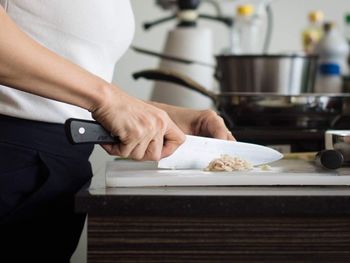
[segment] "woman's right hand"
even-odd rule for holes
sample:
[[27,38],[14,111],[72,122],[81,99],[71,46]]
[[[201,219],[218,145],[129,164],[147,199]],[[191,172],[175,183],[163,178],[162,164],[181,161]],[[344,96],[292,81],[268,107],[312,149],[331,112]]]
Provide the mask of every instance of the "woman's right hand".
[[111,132],[113,135],[118,137],[121,143],[115,144],[101,145],[109,154],[137,160],[158,160],[171,154],[184,142],[185,138],[184,134],[170,118],[166,112],[135,98],[133,98],[114,86],[110,85],[103,92],[104,94],[100,103],[93,108],[92,113],[93,118],[104,126],[104,128]]

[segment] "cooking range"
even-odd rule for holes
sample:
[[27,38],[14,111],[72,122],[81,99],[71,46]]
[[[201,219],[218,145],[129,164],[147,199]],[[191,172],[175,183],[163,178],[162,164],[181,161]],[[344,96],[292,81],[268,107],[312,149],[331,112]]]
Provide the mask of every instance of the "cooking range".
[[332,129],[350,129],[350,94],[331,94],[301,93],[293,95],[287,95],[278,93],[260,92],[231,92],[215,93],[207,89],[186,76],[177,72],[161,69],[154,70],[145,70],[133,74],[135,79],[144,78],[151,80],[165,81],[174,83],[198,92],[211,99],[220,115],[225,119],[227,125],[234,135],[239,141],[248,142],[271,146],[284,153],[293,152],[300,152],[319,151],[325,149],[324,141],[325,131]]
[[321,95],[311,94],[299,96],[274,96],[266,94],[259,96],[249,96],[235,97],[236,101],[232,101],[226,96],[227,101],[223,100],[222,108],[224,111],[223,115],[229,128],[238,140],[272,146],[280,151],[285,153],[292,152],[300,152],[319,151],[325,148],[324,141],[324,135],[326,130],[334,129],[337,130],[346,130],[350,129],[350,116],[349,111],[350,99],[347,94],[332,95]]
[[[278,150],[283,153],[296,152],[317,152],[323,150],[325,147],[324,140],[324,136],[326,129],[294,129],[267,127],[238,127],[238,126],[230,129],[238,141],[248,142],[266,145]],[[347,120],[350,121],[350,118]]]

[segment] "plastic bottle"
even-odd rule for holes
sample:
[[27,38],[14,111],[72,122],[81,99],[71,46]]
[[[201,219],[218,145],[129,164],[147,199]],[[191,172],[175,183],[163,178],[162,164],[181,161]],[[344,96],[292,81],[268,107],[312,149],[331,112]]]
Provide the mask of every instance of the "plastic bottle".
[[317,76],[315,88],[315,93],[341,93],[342,91],[342,78],[340,74],[340,68],[338,64],[326,63],[320,65],[319,71]]
[[303,31],[302,34],[302,41],[303,49],[306,54],[313,54],[315,53],[315,49],[316,47],[323,35],[323,25],[324,15],[322,11],[314,11],[309,13],[308,17],[309,23]]
[[329,22],[324,24],[324,34],[318,44],[316,48],[316,52],[319,57],[319,65],[321,66],[324,64],[337,64],[340,68],[340,75],[348,75],[349,71],[349,68],[347,63],[347,59],[349,55],[349,47],[347,42],[345,38],[337,29],[334,23]]
[[253,5],[241,5],[237,7],[235,22],[231,32],[230,53],[235,54],[256,54],[262,51],[258,40],[259,20],[253,16],[255,11]]
[[[350,46],[350,13],[348,14],[346,14],[345,19],[345,36],[348,43],[349,48]],[[348,65],[350,69],[350,54],[348,57]],[[350,71],[349,74],[347,75],[350,75]]]

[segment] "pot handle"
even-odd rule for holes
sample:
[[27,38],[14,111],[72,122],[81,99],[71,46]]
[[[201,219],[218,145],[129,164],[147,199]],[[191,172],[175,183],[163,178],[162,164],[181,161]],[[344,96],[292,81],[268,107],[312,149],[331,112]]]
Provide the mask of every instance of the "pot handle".
[[180,58],[173,56],[164,54],[149,50],[134,46],[131,46],[131,48],[135,51],[139,53],[156,57],[167,60],[175,62],[177,62],[185,64],[192,64],[199,65],[212,68],[215,68],[215,65],[204,62],[187,59]]
[[133,72],[133,77],[134,79],[143,78],[150,80],[155,80],[168,82],[176,84],[190,89],[210,98],[214,103],[216,105],[218,104],[218,100],[217,95],[213,92],[208,90],[202,86],[202,85],[181,73],[169,70],[159,69],[152,69],[150,70],[145,70],[134,73]]

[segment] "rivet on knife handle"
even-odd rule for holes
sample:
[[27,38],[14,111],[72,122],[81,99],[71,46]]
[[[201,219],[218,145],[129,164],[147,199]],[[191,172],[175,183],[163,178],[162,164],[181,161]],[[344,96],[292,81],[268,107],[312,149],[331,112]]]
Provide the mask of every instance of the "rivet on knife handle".
[[66,134],[69,140],[73,144],[91,144],[114,143],[118,143],[120,142],[118,138],[113,136],[98,123],[94,121],[85,120],[77,119],[68,119],[65,124]]

